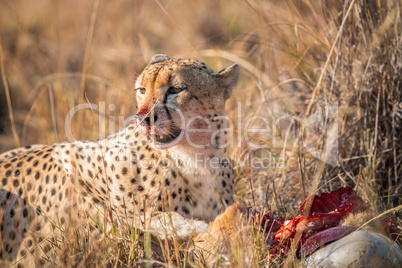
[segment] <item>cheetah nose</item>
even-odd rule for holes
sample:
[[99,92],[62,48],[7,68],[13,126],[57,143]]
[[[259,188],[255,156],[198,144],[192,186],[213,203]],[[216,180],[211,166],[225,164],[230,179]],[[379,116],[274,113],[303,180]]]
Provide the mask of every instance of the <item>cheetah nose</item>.
[[157,115],[149,116],[151,115],[144,115],[138,114],[134,116],[139,120],[141,125],[146,126],[151,126],[155,124],[158,118]]

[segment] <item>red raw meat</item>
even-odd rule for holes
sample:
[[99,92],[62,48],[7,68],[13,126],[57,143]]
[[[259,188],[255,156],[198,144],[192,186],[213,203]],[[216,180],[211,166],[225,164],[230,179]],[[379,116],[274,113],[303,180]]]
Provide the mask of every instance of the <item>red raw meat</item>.
[[[351,213],[363,211],[370,206],[362,200],[351,187],[343,187],[329,193],[323,193],[319,196],[315,195],[310,195],[300,206],[300,210],[301,214],[293,218],[284,221],[283,217],[277,218],[272,218],[267,214],[263,216],[262,222],[262,226],[265,230],[267,234],[267,242],[275,248],[270,255],[271,259],[275,257],[280,253],[281,256],[284,256],[290,247],[292,241],[296,241],[298,248],[312,235],[316,233],[339,225],[340,221]],[[336,239],[337,235],[334,233],[332,240]]]
[[351,209],[349,212],[356,212],[365,210],[369,205],[363,201],[350,186],[346,187],[343,187],[328,193],[323,193],[319,196],[315,195],[310,195],[306,200],[301,203],[300,208],[301,215],[306,216],[314,216],[314,214],[321,213],[342,212]]
[[359,227],[349,226],[338,226],[336,227],[330,228],[323,231],[321,231],[309,237],[303,245],[301,246],[300,251],[300,255],[303,256],[308,256],[323,245],[330,242],[337,240],[350,233],[357,230],[358,228]]

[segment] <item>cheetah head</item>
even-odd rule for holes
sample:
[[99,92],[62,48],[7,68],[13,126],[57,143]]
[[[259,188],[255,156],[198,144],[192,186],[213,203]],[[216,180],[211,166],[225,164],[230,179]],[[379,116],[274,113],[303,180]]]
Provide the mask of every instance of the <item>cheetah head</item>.
[[190,138],[195,143],[199,140],[207,138],[211,126],[210,122],[213,118],[224,114],[225,102],[231,95],[232,90],[236,84],[239,76],[239,64],[234,64],[216,73],[203,63],[192,59],[171,59],[165,55],[155,55],[147,66],[137,78],[135,86],[138,108],[136,118],[143,134],[151,136],[153,149],[165,149],[180,143],[188,143]]

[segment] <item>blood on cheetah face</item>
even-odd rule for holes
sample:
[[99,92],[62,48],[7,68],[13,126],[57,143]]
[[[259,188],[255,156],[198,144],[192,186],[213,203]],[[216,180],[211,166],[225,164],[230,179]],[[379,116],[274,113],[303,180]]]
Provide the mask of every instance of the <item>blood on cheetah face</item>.
[[136,80],[135,87],[137,94],[138,111],[136,115],[137,121],[143,133],[151,136],[153,149],[165,149],[180,143],[186,143],[186,139],[191,135],[192,142],[202,138],[206,129],[210,128],[209,120],[216,116],[224,114],[225,101],[229,98],[239,76],[239,66],[235,64],[216,73],[203,63],[196,60],[180,59],[171,59],[165,55],[155,55],[148,65]]

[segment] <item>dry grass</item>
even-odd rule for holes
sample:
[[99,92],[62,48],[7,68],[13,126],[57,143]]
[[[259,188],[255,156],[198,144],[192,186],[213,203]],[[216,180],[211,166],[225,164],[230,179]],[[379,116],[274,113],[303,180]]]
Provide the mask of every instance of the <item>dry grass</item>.
[[[384,211],[401,205],[402,183],[402,82],[402,21],[399,1],[337,1],[269,1],[255,0],[233,1],[140,1],[79,1],[0,1],[0,28],[2,51],[2,81],[0,85],[0,152],[19,145],[65,141],[64,120],[69,110],[80,102],[105,103],[105,113],[81,112],[73,119],[73,134],[82,139],[96,138],[119,128],[119,122],[134,114],[136,107],[130,81],[155,53],[165,53],[172,57],[198,58],[217,70],[236,61],[243,67],[240,82],[227,106],[228,115],[237,123],[242,119],[242,128],[236,129],[234,146],[231,150],[233,158],[258,157],[268,162],[262,167],[247,163],[237,168],[236,197],[257,209],[268,209],[277,214],[291,216],[296,213],[300,201],[308,194],[332,189],[349,184],[376,209]],[[103,241],[83,241],[73,237],[59,250],[62,261],[71,264],[75,258],[79,265],[119,266],[142,265],[202,266],[206,264],[194,257],[197,253],[190,243],[155,241],[127,227],[115,226]],[[268,248],[258,231],[252,238],[250,254],[252,266],[259,267],[268,263]],[[271,133],[244,133],[245,121],[253,115],[266,117]],[[244,261],[237,252],[246,251],[235,247],[230,258],[224,261],[241,267]],[[243,140],[247,134],[254,143],[264,144],[263,148],[253,149]],[[389,215],[401,226],[399,213]],[[13,117],[9,117],[7,102],[13,109]],[[254,121],[252,126],[263,126],[261,121]],[[10,92],[10,103],[5,97]],[[17,135],[13,135],[13,124]]]

